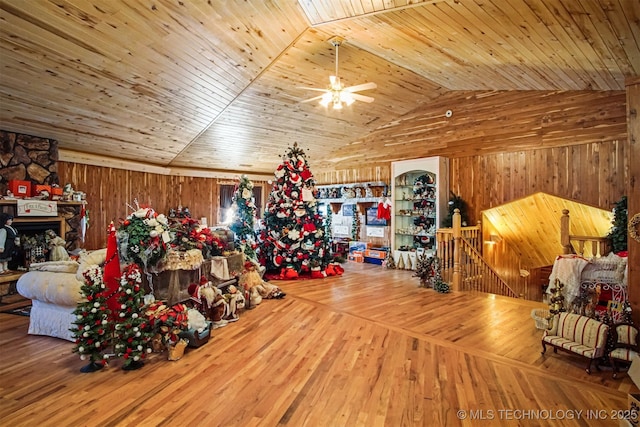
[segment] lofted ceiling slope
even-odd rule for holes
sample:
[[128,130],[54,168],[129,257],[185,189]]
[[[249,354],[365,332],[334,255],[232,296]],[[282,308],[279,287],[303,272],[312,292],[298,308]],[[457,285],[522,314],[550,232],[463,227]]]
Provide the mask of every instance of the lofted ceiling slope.
[[[569,211],[570,223],[569,234],[576,236],[606,236],[611,228],[613,216],[611,212],[571,200],[539,192],[526,197],[483,211],[482,216],[483,223],[488,222],[511,248],[518,248],[522,262],[529,268],[537,268],[552,265],[555,259],[562,251],[560,224],[564,209]],[[588,257],[595,256],[591,252],[591,246],[586,246],[584,255]],[[577,245],[573,242],[574,252],[578,253]]]
[[[328,1],[294,0],[263,1],[151,0],[0,0],[0,129],[56,139],[66,158],[100,156],[169,168],[270,174],[287,147],[295,142],[308,150],[312,166],[323,169],[387,162],[399,155],[396,143],[412,142],[412,135],[395,134],[393,143],[370,146],[366,137],[459,91],[465,95],[470,91],[623,91],[626,77],[640,75],[640,7],[637,0],[445,0],[424,2],[404,0]],[[339,54],[340,77],[348,86],[373,81],[378,88],[364,93],[375,98],[372,104],[357,103],[338,112],[302,101],[317,94],[300,86],[325,88],[335,66],[335,50],[327,41],[336,34],[347,39]],[[413,150],[406,155],[420,157],[420,150]]]

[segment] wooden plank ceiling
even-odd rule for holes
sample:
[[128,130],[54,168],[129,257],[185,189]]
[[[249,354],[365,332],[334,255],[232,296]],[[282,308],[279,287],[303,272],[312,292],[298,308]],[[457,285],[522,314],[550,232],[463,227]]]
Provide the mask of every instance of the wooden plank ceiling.
[[[483,223],[488,222],[509,245],[519,251],[522,263],[530,268],[538,268],[544,266],[552,265],[555,259],[562,250],[560,227],[562,212],[565,209],[569,210],[570,222],[570,234],[577,236],[606,236],[610,230],[613,216],[612,212],[548,194],[539,192],[503,205],[483,211]],[[590,246],[585,248],[585,256],[593,257]]]
[[[366,137],[459,91],[468,97],[468,91],[623,91],[625,77],[640,75],[640,8],[638,0],[454,0],[428,1],[339,0],[219,1],[193,0],[0,0],[0,129],[56,139],[65,158],[85,158],[105,164],[97,155],[172,169],[259,173],[270,175],[288,146],[296,142],[308,150],[312,166],[325,170],[374,163],[415,156],[411,134],[395,134],[393,143],[368,146]],[[339,111],[300,101],[319,94],[299,87],[325,88],[335,69],[335,48],[327,41],[337,34],[347,40],[339,49],[339,73],[346,86],[375,81],[378,88],[362,93],[376,98],[372,104],[358,103]]]

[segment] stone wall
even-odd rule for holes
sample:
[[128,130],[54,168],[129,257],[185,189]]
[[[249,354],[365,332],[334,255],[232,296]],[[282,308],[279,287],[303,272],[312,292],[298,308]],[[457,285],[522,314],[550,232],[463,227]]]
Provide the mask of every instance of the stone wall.
[[5,194],[9,180],[18,180],[31,181],[32,183],[50,185],[59,183],[57,164],[58,158],[58,144],[56,140],[37,137],[0,130],[0,194]]
[[[5,195],[9,180],[17,180],[30,181],[34,184],[59,185],[58,166],[58,144],[56,140],[43,138],[0,130],[0,195]],[[58,216],[64,218],[66,222],[66,232],[64,237],[67,242],[66,248],[70,251],[80,247],[82,243],[79,234],[81,215],[81,203],[72,203],[58,202]],[[0,211],[4,211],[17,215],[15,204],[5,204],[0,207]]]

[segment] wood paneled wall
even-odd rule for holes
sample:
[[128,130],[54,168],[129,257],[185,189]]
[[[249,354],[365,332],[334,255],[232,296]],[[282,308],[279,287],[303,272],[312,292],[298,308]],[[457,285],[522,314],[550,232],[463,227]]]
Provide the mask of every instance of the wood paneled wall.
[[[629,161],[629,174],[627,191],[628,199],[628,217],[630,221],[633,216],[640,213],[640,119],[639,115],[640,111],[640,76],[627,81],[628,142],[629,150],[627,154]],[[629,269],[628,284],[634,287],[630,294],[630,300],[633,311],[633,315],[636,325],[640,320],[640,243],[629,237],[628,241],[629,257],[628,261]]]
[[[98,249],[106,246],[106,229],[110,221],[118,222],[132,212],[129,206],[133,206],[136,198],[139,204],[153,207],[159,213],[168,213],[169,209],[181,206],[189,208],[194,218],[206,217],[209,225],[217,224],[220,219],[219,183],[229,183],[234,181],[209,178],[165,175],[121,169],[101,167],[67,162],[59,162],[58,171],[61,183],[71,182],[76,190],[86,192],[90,217],[90,225],[84,247],[88,249]],[[254,184],[267,187],[266,183],[254,181]]]
[[465,200],[469,205],[470,221],[474,223],[479,220],[481,211],[493,207],[539,192],[544,192],[608,210],[625,194],[629,168],[628,147],[625,141],[606,142],[491,154],[450,159],[450,189]]
[[[354,167],[364,169],[384,165],[391,161],[436,156],[455,158],[576,145],[609,141],[626,141],[627,129],[624,91],[595,92],[591,91],[502,91],[477,92],[451,91],[428,103],[423,104],[392,122],[380,127],[363,139],[362,143],[349,145],[344,148],[343,160],[332,164],[332,170],[347,170]],[[444,116],[447,109],[452,111],[451,117]]]
[[[606,209],[610,209],[619,198],[626,193],[629,166],[627,144],[622,141],[607,142],[480,155],[450,159],[450,189],[465,200],[469,204],[470,223],[476,223],[481,218],[480,211],[541,191]],[[188,206],[195,218],[206,217],[210,225],[219,221],[219,200],[218,183],[231,181],[211,178],[172,176],[64,162],[59,162],[59,173],[61,185],[70,181],[76,189],[87,193],[91,219],[86,248],[93,249],[103,246],[106,239],[104,231],[110,221],[125,217],[130,211],[126,204],[132,205],[136,197],[140,204],[150,205],[159,212],[166,212],[177,205]],[[377,179],[385,174],[371,175],[372,169],[361,175],[354,175],[354,181]],[[270,186],[266,183],[253,181],[257,185],[263,185],[268,192]]]

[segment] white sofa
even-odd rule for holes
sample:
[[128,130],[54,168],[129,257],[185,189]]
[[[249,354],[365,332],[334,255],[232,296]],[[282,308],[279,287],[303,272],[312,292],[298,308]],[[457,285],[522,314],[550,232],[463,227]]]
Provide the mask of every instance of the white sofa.
[[105,262],[106,254],[106,248],[97,251],[82,253],[77,261],[55,261],[31,264],[29,271],[20,277],[16,285],[18,293],[24,297],[32,300],[32,304],[28,334],[43,335],[74,341],[73,335],[71,331],[75,319],[73,314],[78,302],[82,301],[81,288],[84,282],[83,273],[92,265],[100,265]]

